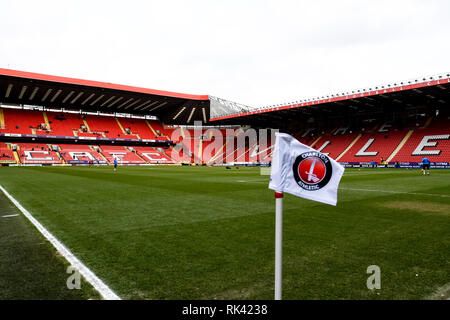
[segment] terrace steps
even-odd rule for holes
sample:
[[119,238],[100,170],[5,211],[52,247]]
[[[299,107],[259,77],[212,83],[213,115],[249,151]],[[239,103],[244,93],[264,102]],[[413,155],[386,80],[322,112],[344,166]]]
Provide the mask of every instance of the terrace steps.
[[0,129],[4,129],[6,128],[5,125],[5,120],[4,116],[3,109],[0,108]]
[[127,135],[128,134],[125,130],[120,122],[120,120],[116,117],[114,118],[116,122],[120,128],[123,134]]
[[90,134],[91,130],[86,120],[87,119],[84,119],[82,120],[87,129]]
[[392,153],[386,160],[386,163],[388,163],[393,159],[406,143],[409,139],[413,133],[415,131],[413,130],[409,130],[406,134],[405,136],[399,144]]
[[136,150],[132,151],[129,147],[125,147],[127,150],[133,153],[140,159],[145,163],[150,163],[142,157]]
[[424,126],[424,128],[428,128],[431,123],[433,119],[433,117],[429,117],[425,123]]
[[99,146],[98,152],[96,149],[93,149],[95,148],[91,145],[89,145],[89,147],[92,151],[97,153],[102,157],[105,162],[106,160],[106,163],[110,163],[107,158],[103,155],[102,150]]
[[47,130],[50,131],[51,131],[51,128],[48,118],[47,114],[44,110],[43,115],[44,121],[46,125]]
[[310,146],[310,147],[314,147],[314,146],[322,137],[323,136],[319,136]]
[[347,147],[335,160],[337,161],[347,153],[360,138],[361,138],[362,134],[358,134],[358,136],[356,136],[356,137]]
[[148,121],[149,120],[145,120],[145,122],[150,129],[153,133],[155,136],[156,138],[157,134],[156,131],[154,129]]
[[14,150],[13,153],[16,163],[19,164],[21,163],[20,158],[16,150]]

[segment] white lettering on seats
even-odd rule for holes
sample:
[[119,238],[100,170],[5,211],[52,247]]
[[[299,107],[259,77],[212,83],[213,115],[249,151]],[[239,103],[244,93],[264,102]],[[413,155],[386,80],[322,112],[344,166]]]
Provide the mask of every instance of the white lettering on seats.
[[75,160],[79,160],[79,158],[84,158],[82,157],[89,158],[91,160],[95,160],[95,158],[88,152],[83,152],[77,151],[79,152],[69,152],[70,156]]
[[[328,141],[325,141],[320,148],[317,149],[318,152],[320,152],[326,148],[324,147],[326,147],[332,142]],[[329,155],[329,153],[328,153],[324,153],[322,154]]]
[[375,140],[374,138],[370,138],[366,143],[355,155],[356,156],[376,156],[378,153],[378,151],[368,152],[365,151],[372,145]]
[[[52,161],[54,157],[48,156],[50,152],[46,151],[24,151],[25,156],[26,154],[26,159],[29,160],[35,160],[48,161]],[[47,155],[48,157],[37,157],[33,155],[36,154]]]
[[[147,153],[142,153],[143,156],[147,158],[151,161],[166,160],[162,155],[156,152],[151,152]],[[155,158],[151,156],[158,156],[158,158]]]
[[441,155],[439,154],[443,151],[441,150],[423,150],[424,148],[429,147],[433,147],[437,146],[438,142],[434,141],[434,142],[429,141],[432,140],[448,140],[450,137],[449,133],[446,135],[440,135],[424,136],[422,140],[413,152],[412,155],[413,156],[435,155]]
[[381,126],[378,130],[378,132],[382,133],[384,132],[388,132],[389,130],[392,126],[392,125],[387,122],[382,125]]

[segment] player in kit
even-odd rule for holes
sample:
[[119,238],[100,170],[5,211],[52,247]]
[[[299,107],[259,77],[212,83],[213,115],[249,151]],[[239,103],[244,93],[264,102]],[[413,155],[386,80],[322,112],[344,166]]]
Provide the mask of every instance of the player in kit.
[[428,174],[426,175],[430,175],[430,160],[428,158],[424,157],[422,160],[422,169],[423,175]]

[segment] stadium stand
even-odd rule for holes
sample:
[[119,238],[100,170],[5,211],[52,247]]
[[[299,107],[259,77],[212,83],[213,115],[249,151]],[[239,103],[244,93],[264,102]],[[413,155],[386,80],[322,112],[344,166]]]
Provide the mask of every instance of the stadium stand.
[[[341,162],[349,163],[414,162],[420,162],[423,156],[427,155],[432,162],[450,162],[449,119],[444,117],[438,118],[409,119],[402,128],[386,122],[379,122],[365,126],[359,126],[356,132],[349,126],[342,126],[319,133],[319,128],[308,128],[291,133],[301,141]],[[245,145],[238,146],[238,136],[246,133],[241,129],[235,137],[224,139],[223,145],[213,148],[214,138],[211,131],[203,130],[200,135],[192,129],[180,128],[181,136],[175,149],[176,159],[172,159],[173,147],[165,149],[141,146],[135,147],[102,145],[97,147],[82,145],[57,144],[59,150],[52,150],[47,144],[17,143],[19,162],[16,158],[10,144],[2,143],[0,149],[0,161],[14,163],[74,163],[79,162],[112,163],[114,156],[119,157],[122,164],[166,163],[185,162],[211,164],[215,162],[238,163],[271,162],[271,144],[264,150],[260,150],[256,142],[245,139]],[[176,128],[164,128],[163,124],[153,120],[76,114],[72,113],[1,108],[0,119],[2,124],[1,133],[12,133],[67,136],[142,139],[169,139]],[[227,131],[223,128],[220,133],[225,137]],[[183,146],[187,152],[178,152]]]
[[[274,140],[265,145],[247,138],[243,146],[238,143],[249,128],[258,129],[272,128],[289,133],[302,142],[345,164],[370,163],[419,163],[424,155],[433,162],[450,163],[450,121],[448,107],[448,93],[450,89],[450,74],[412,80],[381,86],[254,109],[216,97],[192,95],[31,73],[0,68],[0,163],[5,164],[84,164],[89,163],[110,164],[116,156],[122,164],[186,163],[205,164],[227,163],[248,164],[271,162]],[[217,141],[208,128],[198,133],[198,127],[191,126],[195,121],[220,130],[224,141]],[[230,135],[226,135],[229,128],[237,131]]]
[[51,112],[46,112],[48,120],[50,124],[51,128],[51,132],[53,135],[70,136],[79,136],[83,132],[88,132],[84,125],[80,114],[63,113]]
[[145,162],[155,164],[170,164],[174,163],[174,162],[162,148],[157,148],[157,149],[150,147],[132,147],[132,149],[136,151],[137,155],[145,161]]
[[86,162],[93,161],[97,163],[107,163],[106,158],[102,156],[99,152],[97,152],[93,146],[83,145],[74,145],[58,144],[60,154],[64,161],[67,163]]
[[89,129],[92,132],[99,132],[104,133],[106,137],[116,138],[140,139],[136,134],[129,134],[125,132],[118,119],[114,117],[102,116],[86,115],[85,119]]
[[39,134],[44,135],[48,134],[51,129],[48,122],[44,117],[43,112],[38,111],[20,110],[14,109],[2,108],[3,112],[4,120],[4,128],[0,130],[0,132],[9,133]]
[[0,143],[0,162],[7,163],[16,163],[16,159],[12,150],[11,149],[10,145],[5,143]]
[[63,163],[63,161],[56,152],[51,149],[49,145],[44,144],[26,143],[17,144],[18,153],[20,158],[20,162],[24,164],[59,164]]
[[426,128],[419,128],[415,130],[410,137],[392,160],[392,161],[403,162],[421,162],[421,159],[425,156],[429,158],[431,162],[450,162],[450,123],[449,119],[439,119],[432,122],[430,126]]
[[119,163],[124,164],[142,164],[147,162],[134,152],[130,151],[127,147],[121,146],[99,146],[101,154],[106,158],[109,163],[113,163],[115,157],[117,158]]

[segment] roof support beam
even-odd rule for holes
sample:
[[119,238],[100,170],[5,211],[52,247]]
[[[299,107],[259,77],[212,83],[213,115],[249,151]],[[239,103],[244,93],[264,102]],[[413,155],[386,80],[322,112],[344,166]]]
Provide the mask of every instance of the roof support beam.
[[108,108],[112,107],[114,105],[118,102],[122,100],[123,98],[124,97],[120,97],[114,101],[109,105],[108,104]]
[[187,123],[189,123],[194,113],[196,108],[195,107],[193,108],[192,109],[188,118]]
[[32,92],[30,96],[29,100],[33,100],[33,99],[38,91],[39,89],[39,87],[35,87]]
[[180,111],[173,117],[173,121],[174,120],[177,118],[178,118],[178,117],[186,108],[187,107],[182,107]]
[[41,100],[43,102],[44,102],[52,91],[54,89],[48,89]]
[[159,105],[155,107],[148,111],[150,111],[150,112],[155,110],[167,104],[167,102],[164,102]]
[[90,105],[91,106],[92,106],[96,103],[105,96],[103,94],[101,95],[94,100]]
[[9,84],[6,91],[5,98],[8,98],[11,92],[13,85],[11,84]]
[[125,105],[133,100],[133,98],[131,98],[121,104],[117,107],[119,109]]
[[129,105],[124,108],[125,110],[128,109],[134,105],[140,102],[142,100],[140,99],[139,99],[135,101]]
[[151,102],[153,100],[147,100],[147,101],[136,107],[135,110],[137,110],[142,107]]
[[72,91],[64,98],[65,99],[61,102],[63,103],[67,103],[65,102],[76,92]]
[[69,103],[73,104],[85,93],[83,92],[81,92]]
[[23,99],[22,98],[25,93],[27,89],[27,86],[23,86],[19,95],[19,99]]
[[116,97],[114,96],[111,97],[105,101],[100,105],[102,107],[108,103]]
[[51,102],[54,102],[57,97],[59,96],[62,91],[63,90],[58,90],[53,97],[52,96]]
[[141,111],[145,110],[150,107],[160,102],[158,101],[156,101],[146,106],[139,111]]
[[84,105],[94,96],[96,95],[93,93],[85,99],[81,104],[82,105]]

